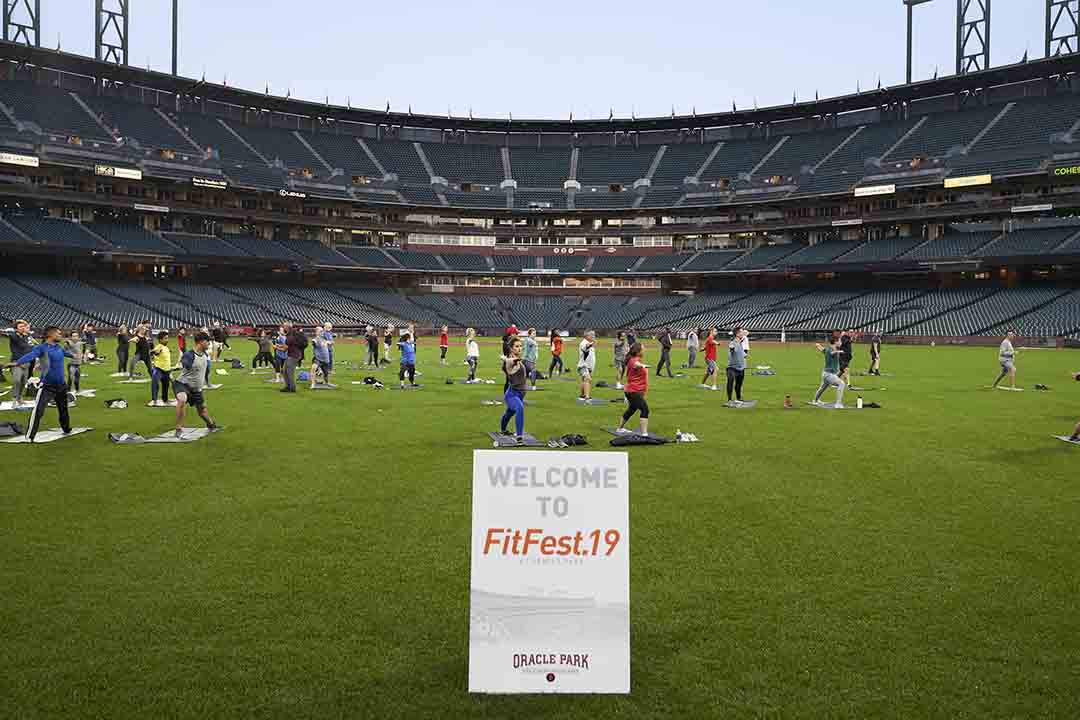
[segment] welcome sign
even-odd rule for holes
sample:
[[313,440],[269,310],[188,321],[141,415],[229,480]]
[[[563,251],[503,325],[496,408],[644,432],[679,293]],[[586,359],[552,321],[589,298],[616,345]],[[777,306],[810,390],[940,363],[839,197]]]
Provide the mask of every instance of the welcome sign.
[[546,452],[479,450],[474,452],[471,575],[469,689],[470,693],[626,693],[630,691],[629,596],[628,458],[625,452]]

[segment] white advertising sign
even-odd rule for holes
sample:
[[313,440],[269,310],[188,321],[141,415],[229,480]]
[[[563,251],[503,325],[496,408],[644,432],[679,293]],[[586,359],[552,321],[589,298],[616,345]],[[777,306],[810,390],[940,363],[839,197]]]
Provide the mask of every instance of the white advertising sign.
[[97,175],[124,179],[141,180],[143,176],[141,170],[133,168],[125,168],[99,164],[95,166],[95,174]]
[[630,693],[629,601],[629,483],[627,454],[618,452],[542,452],[502,450],[474,451],[471,571],[469,691],[480,693]]
[[861,197],[883,195],[890,195],[896,193],[896,188],[895,184],[887,184],[889,185],[868,186],[858,187],[854,189],[854,197]]
[[1055,207],[1051,204],[1035,204],[1033,205],[1023,205],[1013,206],[1011,210],[1012,213],[1038,212],[1050,211]]
[[0,152],[0,163],[16,165],[28,167],[39,167],[40,163],[39,158],[35,156],[31,156],[7,152]]

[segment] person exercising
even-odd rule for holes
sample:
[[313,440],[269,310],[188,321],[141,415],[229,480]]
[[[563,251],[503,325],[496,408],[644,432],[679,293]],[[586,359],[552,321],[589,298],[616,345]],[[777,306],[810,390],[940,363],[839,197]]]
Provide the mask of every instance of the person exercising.
[[208,429],[212,432],[222,429],[211,417],[206,407],[203,392],[206,386],[206,379],[210,361],[208,354],[211,338],[209,334],[200,331],[193,337],[193,348],[183,353],[180,363],[180,375],[171,382],[176,402],[175,438],[183,438],[183,422],[185,409],[188,404],[194,407]]
[[745,377],[745,372],[747,364],[745,347],[743,341],[746,330],[740,326],[736,328],[728,347],[728,361],[726,370],[727,382],[726,386],[728,405],[733,404],[733,390],[735,395],[734,403],[742,403],[742,389]]
[[33,443],[38,431],[42,415],[50,402],[54,402],[57,408],[62,431],[66,436],[72,432],[69,413],[69,389],[65,381],[65,360],[74,357],[60,345],[61,330],[53,325],[45,329],[45,342],[34,346],[28,353],[19,357],[6,366],[11,369],[21,366],[24,368],[39,360],[42,372],[41,380],[26,436],[28,442]]
[[1001,368],[1001,372],[991,387],[996,388],[1003,379],[1008,375],[1010,382],[1010,389],[1016,390],[1016,383],[1015,350],[1013,343],[1016,337],[1016,333],[1010,330],[1002,342],[999,347],[999,364]]
[[824,367],[821,377],[821,384],[815,395],[811,405],[822,405],[821,398],[829,387],[836,387],[836,408],[843,408],[842,402],[846,384],[840,376],[840,369],[842,352],[841,345],[841,338],[836,334],[828,347],[820,344],[814,344],[818,352],[824,355]]
[[709,330],[706,340],[704,342],[704,350],[706,367],[704,376],[702,380],[701,385],[705,387],[709,387],[709,379],[712,378],[711,390],[718,391],[717,378],[717,366],[718,344],[716,340],[717,332],[717,328],[714,327]]
[[590,330],[585,332],[584,336],[579,346],[579,357],[577,368],[580,380],[580,398],[586,401],[591,400],[591,389],[596,366],[595,337],[595,331]]
[[410,333],[405,332],[398,343],[400,359],[399,372],[399,381],[401,389],[405,389],[405,379],[407,375],[411,387],[416,387],[415,377],[416,369],[416,346]]
[[549,367],[548,376],[549,378],[553,377],[554,369],[558,367],[559,376],[564,373],[564,364],[561,356],[563,351],[563,339],[557,330],[552,329],[550,336],[550,349],[552,357]]
[[868,374],[875,376],[880,376],[880,358],[882,342],[882,336],[879,331],[875,331],[870,340],[870,356],[871,362]]
[[661,351],[660,359],[657,368],[657,376],[660,377],[663,373],[663,368],[667,366],[667,377],[673,378],[670,355],[673,344],[673,338],[671,328],[664,328],[658,338]]
[[476,336],[476,330],[470,327],[466,331],[466,355],[465,360],[468,367],[468,378],[466,382],[474,384],[477,380],[476,375],[478,364],[480,351]]
[[507,388],[504,395],[506,409],[501,419],[500,430],[501,435],[509,435],[508,425],[511,418],[515,420],[515,438],[518,445],[524,444],[524,426],[525,422],[524,409],[525,396],[528,386],[528,370],[522,357],[524,344],[521,338],[515,337],[510,341],[507,354],[503,360],[503,370],[507,378]]
[[639,435],[648,436],[649,407],[646,400],[646,396],[648,389],[648,366],[642,362],[642,346],[638,341],[629,347],[626,363],[626,380],[624,393],[628,404],[616,431],[621,434],[628,433],[625,426],[635,413],[639,413]]

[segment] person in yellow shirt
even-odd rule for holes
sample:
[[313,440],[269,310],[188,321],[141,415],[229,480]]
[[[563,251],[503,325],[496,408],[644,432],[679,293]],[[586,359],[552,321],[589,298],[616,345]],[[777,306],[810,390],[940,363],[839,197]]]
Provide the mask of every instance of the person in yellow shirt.
[[[156,342],[151,351],[152,365],[152,399],[149,406],[163,407],[168,404],[168,397],[171,380],[171,373],[173,366],[170,349],[168,345],[168,334],[165,330],[156,335]],[[161,392],[159,397],[159,383]]]

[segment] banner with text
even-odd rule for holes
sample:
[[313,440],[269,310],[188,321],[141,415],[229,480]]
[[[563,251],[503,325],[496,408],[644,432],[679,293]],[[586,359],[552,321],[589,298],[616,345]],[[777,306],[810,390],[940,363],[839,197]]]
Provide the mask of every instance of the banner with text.
[[471,575],[469,692],[485,693],[628,693],[630,689],[629,598],[629,482],[627,453],[606,452],[547,452],[479,450],[474,452]]

